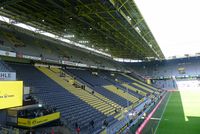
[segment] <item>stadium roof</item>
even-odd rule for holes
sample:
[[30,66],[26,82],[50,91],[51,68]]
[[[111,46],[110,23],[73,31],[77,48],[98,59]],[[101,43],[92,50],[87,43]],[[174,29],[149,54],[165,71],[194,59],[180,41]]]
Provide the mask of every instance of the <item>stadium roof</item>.
[[137,59],[145,59],[148,57],[160,59],[165,58],[160,48],[147,25],[144,20],[137,7],[133,0],[65,0],[1,0],[0,7],[0,14],[16,21],[12,23],[24,23],[42,30],[52,33],[61,37],[68,38],[71,40],[105,52],[110,54],[114,57],[122,58]]

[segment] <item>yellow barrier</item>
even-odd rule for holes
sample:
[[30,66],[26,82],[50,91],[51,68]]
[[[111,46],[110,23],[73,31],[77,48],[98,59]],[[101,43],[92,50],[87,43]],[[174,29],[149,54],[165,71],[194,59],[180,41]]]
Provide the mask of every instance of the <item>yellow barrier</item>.
[[23,82],[21,81],[0,81],[0,109],[10,108],[11,107],[22,106],[23,96]]
[[22,118],[18,118],[18,126],[29,127],[33,127],[47,123],[58,119],[60,118],[60,112],[55,112],[57,113],[54,113],[47,115],[39,117],[32,119]]

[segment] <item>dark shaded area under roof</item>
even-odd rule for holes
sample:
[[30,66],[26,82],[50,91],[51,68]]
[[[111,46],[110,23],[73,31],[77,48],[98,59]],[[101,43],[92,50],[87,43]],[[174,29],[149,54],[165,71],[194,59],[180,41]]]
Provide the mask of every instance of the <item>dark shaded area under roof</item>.
[[0,4],[0,14],[26,24],[36,27],[40,29],[57,35],[62,36],[69,34],[74,34],[75,38],[70,39],[77,42],[81,40],[86,40],[90,42],[84,45],[98,49],[106,50],[108,54],[109,53],[114,57],[126,58],[135,59],[146,59],[146,57],[152,57],[160,59],[164,59],[164,56],[160,48],[147,25],[144,19],[138,9],[134,1],[130,0],[63,0],[2,0]]

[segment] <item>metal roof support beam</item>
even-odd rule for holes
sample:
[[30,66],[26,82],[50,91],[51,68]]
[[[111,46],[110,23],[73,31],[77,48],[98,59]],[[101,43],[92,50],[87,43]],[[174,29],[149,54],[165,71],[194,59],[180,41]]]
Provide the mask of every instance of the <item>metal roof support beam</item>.
[[[157,57],[160,58],[160,57],[153,48],[151,48],[149,44],[145,38],[139,34],[137,30],[136,30],[134,26],[134,29],[139,35],[146,43],[149,47],[154,53],[154,55],[155,53]],[[128,19],[128,18],[124,13],[123,11],[119,9],[118,11],[119,11],[121,15],[125,18],[130,25],[133,26],[130,19]],[[115,3],[117,2],[114,0],[109,0],[112,5],[118,9],[118,6],[117,8]]]
[[144,37],[151,33],[151,31],[149,31],[145,33],[144,32],[143,37]]
[[[102,19],[100,20],[102,20],[108,25],[114,29],[116,31],[118,31],[115,27],[109,23],[101,16],[97,14],[98,17]],[[118,32],[119,34],[119,36],[120,34],[122,38],[123,37],[127,39],[127,41],[128,39],[131,45],[133,42],[134,41],[132,41],[126,36],[120,32]],[[113,17],[109,12],[108,14],[116,21],[117,21],[115,17]],[[115,34],[113,35],[117,38],[118,38],[120,37]],[[124,27],[120,22],[119,24],[123,27]],[[127,47],[129,47],[128,45]],[[136,47],[138,47],[137,45]],[[140,49],[139,47],[138,49]]]
[[73,17],[81,21],[82,22],[83,22],[91,26],[92,28],[97,30],[101,33],[105,35],[107,35],[107,37],[108,37],[114,41],[120,43],[120,44],[122,43],[116,40],[114,40],[116,39],[112,37],[108,31],[104,31],[97,29],[95,25],[96,25],[96,22],[94,21],[95,22],[94,25],[80,18],[76,15],[70,12],[59,5],[53,1],[49,0],[48,1],[53,4],[57,7],[61,9],[65,12],[69,14]]
[[[154,39],[154,38],[144,20],[141,22],[142,17],[133,0],[67,0],[44,0],[46,1],[30,0],[28,3],[24,0],[14,5],[6,6],[0,13],[3,12],[15,20],[22,22],[31,26],[36,27],[55,34],[55,35],[62,36],[69,34],[73,34],[77,37],[70,40],[76,42],[81,39],[89,41],[92,47],[99,46],[99,48],[105,48],[102,46],[108,46],[109,51],[111,54],[115,53],[111,49],[113,46],[118,51],[122,51],[122,53],[128,52],[128,55],[135,57],[156,57],[156,53],[152,52],[149,41]],[[152,41],[152,46],[162,57],[162,53],[157,45],[156,41]],[[109,1],[114,1],[115,6]],[[142,37],[145,37],[147,44],[145,41]],[[113,56],[119,56],[117,54]]]
[[[129,10],[126,6],[124,6],[124,8],[128,14],[128,15],[131,19],[132,20],[136,22],[134,23],[138,23],[134,26],[135,28],[137,24],[141,31],[141,38],[142,36],[144,37],[142,33],[145,31],[150,31],[150,33],[148,33],[152,36],[150,38],[146,38],[145,38],[148,43],[148,41],[149,39],[152,40],[152,39],[155,40],[152,34],[151,33],[151,32],[145,22],[143,18],[138,20],[137,18],[139,17],[139,19],[141,15],[142,16],[137,8],[137,7],[133,1],[127,1],[130,2],[126,4],[127,6],[128,4]],[[161,51],[160,50],[160,49],[156,41],[154,41],[155,45],[155,47],[156,45],[158,49],[155,49],[158,51],[159,49],[160,53],[159,54],[161,54],[161,57],[164,57]],[[131,9],[131,11],[134,12],[134,15],[136,15],[135,18],[136,16],[136,20],[132,18],[133,16],[133,13],[132,15],[129,9],[132,8]],[[120,0],[120,3],[122,4],[124,3]],[[157,55],[158,55],[157,53],[153,53]],[[135,8],[132,7],[134,6]],[[139,26],[140,25],[142,26]]]
[[127,0],[123,3],[122,4],[117,10],[119,11],[129,0]]
[[[129,43],[131,44],[134,42],[132,41],[126,36],[120,32],[118,33],[120,33],[122,37],[124,37],[131,42]],[[110,24],[105,21],[104,19],[105,23],[108,23],[106,24],[110,25],[110,27],[111,27],[117,31],[119,30],[115,29],[115,27],[112,27],[114,26]],[[112,14],[108,13],[115,21],[117,21],[116,16],[115,18]],[[122,29],[126,29],[123,24],[122,25],[119,21],[119,25],[122,27],[124,28]],[[131,35],[130,31],[128,31],[130,34],[132,37],[132,33]],[[136,47],[139,49],[140,49],[137,45]],[[102,16],[101,19],[103,20]],[[138,43],[134,43],[136,44]],[[99,15],[98,14],[98,16],[99,16]],[[139,37],[140,37],[140,36],[139,35]],[[133,45],[134,45],[134,44],[133,44]]]
[[133,27],[135,27],[141,23],[144,19],[143,17],[142,19],[140,19],[137,23],[136,21],[136,25],[135,23]]
[[24,0],[1,0],[0,5],[0,7],[3,7],[16,4],[17,3],[22,1]]
[[[103,23],[110,26],[109,27],[114,27],[112,26],[114,25],[109,25],[111,24],[107,22],[103,17],[98,14],[95,15],[103,21],[101,22],[105,22]],[[89,11],[89,7],[87,7],[87,5],[85,5],[81,2],[84,6],[86,6],[86,8],[88,8]],[[117,29],[113,28],[114,30],[115,32],[116,30]],[[106,29],[107,29],[107,27],[103,27]],[[109,31],[111,30],[107,30],[105,31]],[[122,46],[124,46],[123,43]],[[110,13],[110,12],[109,11],[109,13]],[[94,21],[94,20],[93,19],[93,21]],[[115,21],[116,21],[116,20],[115,19]],[[101,25],[102,25],[102,24],[101,23]],[[114,35],[115,37],[115,34]],[[114,40],[115,40],[115,39],[114,38]],[[117,42],[118,42],[118,41],[117,40]],[[120,44],[121,44],[121,43],[120,42]]]
[[88,15],[97,14],[98,12],[98,14],[110,12],[116,12],[116,10],[109,10],[101,11],[92,10],[88,11],[79,11],[78,14],[80,16],[84,16]]

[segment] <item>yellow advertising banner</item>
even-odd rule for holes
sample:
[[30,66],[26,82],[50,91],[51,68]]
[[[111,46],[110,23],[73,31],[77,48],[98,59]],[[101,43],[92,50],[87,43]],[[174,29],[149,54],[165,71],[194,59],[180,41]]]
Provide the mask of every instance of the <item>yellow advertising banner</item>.
[[23,82],[21,81],[0,81],[0,109],[4,109],[12,107],[22,106],[23,98]]
[[60,112],[55,112],[57,113],[54,113],[47,115],[39,117],[32,119],[22,118],[18,118],[18,126],[29,127],[33,127],[47,123],[58,119],[60,118]]

